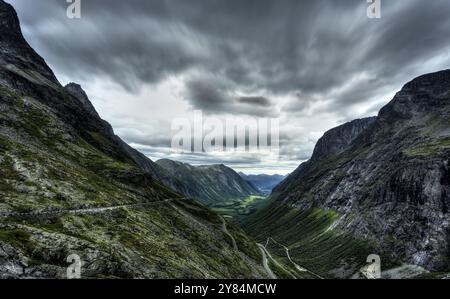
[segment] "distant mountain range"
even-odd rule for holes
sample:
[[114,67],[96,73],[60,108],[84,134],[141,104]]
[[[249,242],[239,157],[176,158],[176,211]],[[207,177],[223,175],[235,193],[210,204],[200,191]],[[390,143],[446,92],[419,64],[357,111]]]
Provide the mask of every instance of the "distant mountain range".
[[450,169],[450,70],[420,76],[406,84],[393,100],[382,109],[377,117],[358,120],[345,124],[327,132],[317,144],[311,159],[304,163],[274,190],[272,204],[245,220],[247,230],[262,242],[272,238],[290,248],[291,257],[299,263],[323,276],[342,277],[358,276],[358,270],[364,263],[369,252],[380,255],[385,270],[406,263],[399,271],[393,270],[397,275],[416,275],[425,271],[440,272],[450,272]]
[[183,183],[186,187],[178,191],[186,195],[196,199],[207,205],[216,205],[229,200],[244,199],[249,196],[254,195],[260,195],[260,191],[251,184],[245,180],[237,173],[232,169],[224,165],[194,166],[188,164],[165,159],[163,159],[156,162],[156,164],[168,172],[172,176]]
[[269,195],[275,187],[276,186],[288,176],[279,175],[275,174],[276,175],[259,174],[261,175],[248,175],[241,172],[238,174],[245,180],[249,182],[254,186],[262,193],[266,195]]

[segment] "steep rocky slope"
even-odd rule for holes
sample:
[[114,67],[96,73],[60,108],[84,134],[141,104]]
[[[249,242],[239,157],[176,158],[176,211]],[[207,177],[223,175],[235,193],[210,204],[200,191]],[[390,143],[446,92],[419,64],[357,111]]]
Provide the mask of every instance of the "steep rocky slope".
[[[364,249],[360,258],[371,253],[378,253],[383,256],[383,261],[414,264],[432,271],[450,271],[450,229],[449,225],[450,183],[449,167],[450,147],[450,69],[417,78],[405,85],[392,101],[381,110],[377,118],[358,122],[355,130],[354,122],[330,131],[318,144],[311,160],[303,164],[284,182],[276,188],[271,207],[247,220],[247,230],[262,239],[268,236],[257,231],[262,227],[268,227],[276,236],[280,225],[286,225],[283,221],[271,222],[274,211],[283,211],[291,216],[298,215],[297,222],[307,219],[302,214],[311,215],[312,211],[328,214],[329,225],[314,234],[321,236],[327,235],[331,238],[336,238],[334,250],[340,261],[326,264],[323,272],[331,275],[331,270],[344,267],[342,261],[351,256],[336,249],[348,244],[340,237],[349,235],[357,241],[354,248]],[[295,235],[300,232],[300,228],[289,230],[290,238],[300,243],[289,244],[299,251],[298,259],[302,258],[301,251],[314,247],[314,243],[302,243],[303,237]],[[322,249],[330,242],[323,240]],[[284,230],[282,239],[289,239]]]
[[66,260],[70,254],[78,254],[83,262],[81,277],[170,278],[218,278],[267,277],[262,265],[260,252],[255,243],[234,226],[224,222],[222,218],[161,184],[167,179],[173,184],[178,183],[158,166],[115,136],[110,125],[99,117],[86,95],[77,84],[62,87],[46,63],[24,40],[16,13],[10,5],[0,0],[0,277],[65,277],[68,264]]
[[259,191],[244,179],[232,169],[223,165],[199,166],[194,166],[184,163],[163,159],[155,163],[189,187],[184,189],[184,193],[193,198],[197,199],[203,203],[208,205],[213,204],[218,204],[228,200],[243,199],[252,195],[259,195]]
[[316,145],[312,155],[310,159],[302,164],[297,169],[272,190],[275,192],[279,192],[287,188],[299,180],[302,175],[309,169],[315,165],[320,161],[325,159],[330,156],[338,154],[342,152],[369,126],[375,122],[376,117],[369,117],[371,118],[358,119],[347,123],[327,131],[322,138],[320,138]]

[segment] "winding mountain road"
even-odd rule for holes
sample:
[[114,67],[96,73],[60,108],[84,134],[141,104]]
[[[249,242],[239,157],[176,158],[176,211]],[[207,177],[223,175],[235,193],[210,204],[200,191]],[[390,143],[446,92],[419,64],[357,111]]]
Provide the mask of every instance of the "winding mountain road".
[[225,220],[221,215],[220,218],[222,222],[222,231],[231,239],[234,250],[238,251],[239,250],[236,242],[234,237],[230,234],[227,228],[227,225]]
[[268,257],[277,267],[281,269],[288,274],[292,279],[296,279],[297,278],[291,271],[291,270],[286,268],[275,259],[272,256],[265,246],[263,246],[266,253]]
[[289,251],[290,251],[288,247],[284,245],[270,237],[269,237],[266,242],[266,246],[269,244],[270,240],[277,244],[278,245],[284,248],[286,253],[287,257],[289,260],[299,272],[306,272],[320,279],[324,279],[323,277],[314,272],[307,269],[306,268],[299,265],[293,261],[290,255]]
[[263,266],[271,279],[277,279],[277,277],[270,268],[269,263],[268,265],[268,260],[266,251],[265,247],[261,244],[257,243],[259,244],[257,244],[261,251],[263,258]]
[[0,212],[0,219],[16,218],[39,217],[54,217],[68,214],[72,215],[93,214],[100,213],[117,210],[123,208],[128,208],[145,206],[171,202],[186,199],[184,198],[172,198],[168,199],[160,200],[158,201],[141,203],[120,205],[101,207],[96,207],[80,209],[61,209],[39,210],[25,213],[7,212]]

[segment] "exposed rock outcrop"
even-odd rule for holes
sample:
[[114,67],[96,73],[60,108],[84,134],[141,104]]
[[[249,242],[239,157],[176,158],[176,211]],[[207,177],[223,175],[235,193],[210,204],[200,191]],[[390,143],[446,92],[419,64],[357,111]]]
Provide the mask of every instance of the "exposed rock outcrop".
[[279,192],[286,188],[291,184],[298,180],[306,170],[323,160],[333,155],[336,155],[346,150],[355,139],[371,125],[376,121],[376,117],[368,117],[370,118],[358,119],[347,123],[330,130],[326,132],[322,138],[320,138],[316,145],[310,160],[306,161],[283,181],[279,185],[274,188],[274,192]]

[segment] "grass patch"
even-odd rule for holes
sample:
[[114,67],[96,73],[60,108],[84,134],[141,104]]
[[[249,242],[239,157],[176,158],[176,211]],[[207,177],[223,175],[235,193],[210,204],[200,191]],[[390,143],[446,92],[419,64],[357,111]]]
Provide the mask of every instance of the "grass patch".
[[13,229],[11,230],[1,230],[0,233],[0,241],[7,243],[15,247],[26,249],[31,247],[31,242],[30,240],[31,234],[22,230],[17,229]]
[[424,157],[433,156],[444,152],[445,151],[450,149],[450,137],[445,137],[447,138],[434,139],[430,141],[423,143],[420,144],[405,151],[405,153],[409,156],[415,157],[418,156]]
[[0,164],[0,174],[2,179],[14,180],[18,181],[22,179],[21,178],[19,174],[15,169],[14,167],[14,163],[13,159],[9,156],[5,156],[4,155],[3,160]]
[[10,143],[7,138],[5,138],[0,135],[0,151],[7,150],[10,148]]
[[256,211],[267,203],[266,197],[260,196],[250,196],[244,199],[228,200],[228,201],[211,206],[211,207],[215,212],[225,216],[230,217],[237,222],[238,222],[245,217],[250,215]]
[[0,86],[0,96],[3,97],[8,97],[17,99],[19,98],[18,94],[17,94],[13,91],[9,89],[2,86]]

